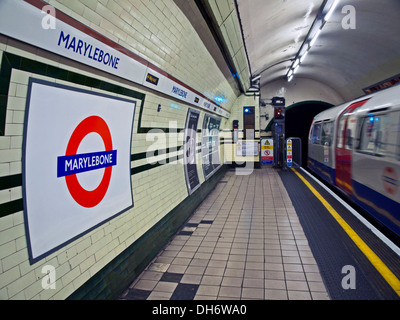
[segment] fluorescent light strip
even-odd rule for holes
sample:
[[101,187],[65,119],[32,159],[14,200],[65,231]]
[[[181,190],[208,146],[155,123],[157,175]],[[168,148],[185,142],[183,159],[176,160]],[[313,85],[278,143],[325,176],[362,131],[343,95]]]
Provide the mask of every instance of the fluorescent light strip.
[[[292,80],[293,76],[298,70],[301,63],[303,63],[308,53],[310,48],[314,45],[321,32],[324,25],[323,21],[324,20],[327,21],[331,16],[334,11],[340,0],[334,0],[328,12],[325,16],[323,20],[317,19],[313,28],[318,28],[311,40],[309,42],[307,50],[298,58],[294,61],[292,65],[290,70],[287,75],[287,78],[289,82]],[[301,51],[299,51],[298,55],[295,57],[299,57]],[[304,47],[304,43],[302,47],[300,50]]]
[[318,29],[318,30],[310,42],[310,47],[312,47],[315,43],[320,34],[322,30],[323,29]]
[[251,92],[255,92],[260,90],[257,88],[251,87],[246,91]]
[[303,63],[305,59],[308,54],[309,51],[307,50],[302,56],[300,59],[300,63]]
[[336,8],[337,4],[338,6],[339,0],[335,0],[327,14],[325,15],[324,20],[327,21],[328,21],[331,16]]

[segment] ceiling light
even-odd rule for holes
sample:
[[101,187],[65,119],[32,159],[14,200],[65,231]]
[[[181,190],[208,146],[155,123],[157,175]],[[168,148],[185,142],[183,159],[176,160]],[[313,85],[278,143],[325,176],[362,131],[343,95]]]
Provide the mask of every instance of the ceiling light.
[[251,92],[256,92],[260,90],[257,88],[251,87],[246,91]]
[[300,63],[303,63],[309,51],[307,50],[302,56],[300,59]]
[[320,9],[315,19],[313,24],[294,59],[289,59],[293,62],[286,76],[289,82],[292,80],[294,74],[298,71],[299,67],[304,61],[310,49],[316,42],[326,22],[330,17],[339,3],[339,0],[325,0],[323,5]]
[[333,13],[335,9],[339,2],[339,0],[335,0],[328,12],[325,16],[324,18],[325,22],[326,20],[327,22]]
[[310,42],[310,47],[312,47],[315,43],[321,32],[321,29],[318,29],[318,30]]

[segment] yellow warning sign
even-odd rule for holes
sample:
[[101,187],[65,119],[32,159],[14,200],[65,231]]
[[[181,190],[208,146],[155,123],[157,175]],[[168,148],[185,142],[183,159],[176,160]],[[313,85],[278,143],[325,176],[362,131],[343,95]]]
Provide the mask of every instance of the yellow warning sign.
[[267,140],[262,141],[264,142],[261,147],[262,150],[273,150],[273,140],[265,139]]
[[262,139],[261,150],[262,148],[261,158],[261,162],[264,164],[273,164],[273,147],[274,143],[273,139]]

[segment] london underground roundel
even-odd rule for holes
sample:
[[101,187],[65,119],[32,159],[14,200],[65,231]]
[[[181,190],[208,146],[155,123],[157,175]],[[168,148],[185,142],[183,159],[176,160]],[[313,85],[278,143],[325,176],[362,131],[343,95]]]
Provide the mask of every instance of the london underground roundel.
[[133,207],[133,201],[131,163],[133,124],[136,102],[132,100],[38,79],[30,78],[28,90],[24,131],[23,164],[23,187],[24,217],[30,263],[34,263],[69,243],[75,241],[80,237]]
[[[67,147],[65,156],[58,158],[58,177],[65,176],[65,180],[70,194],[77,203],[83,207],[90,208],[94,207],[100,203],[106,194],[110,183],[112,171],[112,166],[116,165],[117,153],[113,148],[111,134],[106,122],[100,117],[94,115],[83,120],[76,128],[72,134]],[[98,187],[91,191],[84,189],[78,181],[77,173],[105,168],[102,179]],[[102,139],[105,147],[105,151],[101,152],[81,154],[77,154],[78,149],[82,141],[91,132],[97,133]]]

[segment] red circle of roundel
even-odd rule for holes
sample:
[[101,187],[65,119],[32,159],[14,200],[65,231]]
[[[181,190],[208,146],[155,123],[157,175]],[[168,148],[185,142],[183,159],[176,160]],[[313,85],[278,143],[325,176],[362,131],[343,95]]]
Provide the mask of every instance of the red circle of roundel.
[[[98,187],[92,191],[88,191],[81,186],[77,178],[76,174],[70,175],[65,177],[68,190],[75,201],[82,206],[86,208],[92,208],[99,204],[103,199],[108,189],[111,178],[112,168],[111,166],[105,168],[103,177]],[[76,155],[78,149],[80,144],[86,135],[93,132],[98,133],[101,137],[105,146],[105,151],[110,151],[113,149],[111,135],[110,131],[105,121],[101,118],[97,116],[90,116],[82,121],[76,128],[72,134],[66,150],[66,156]]]

